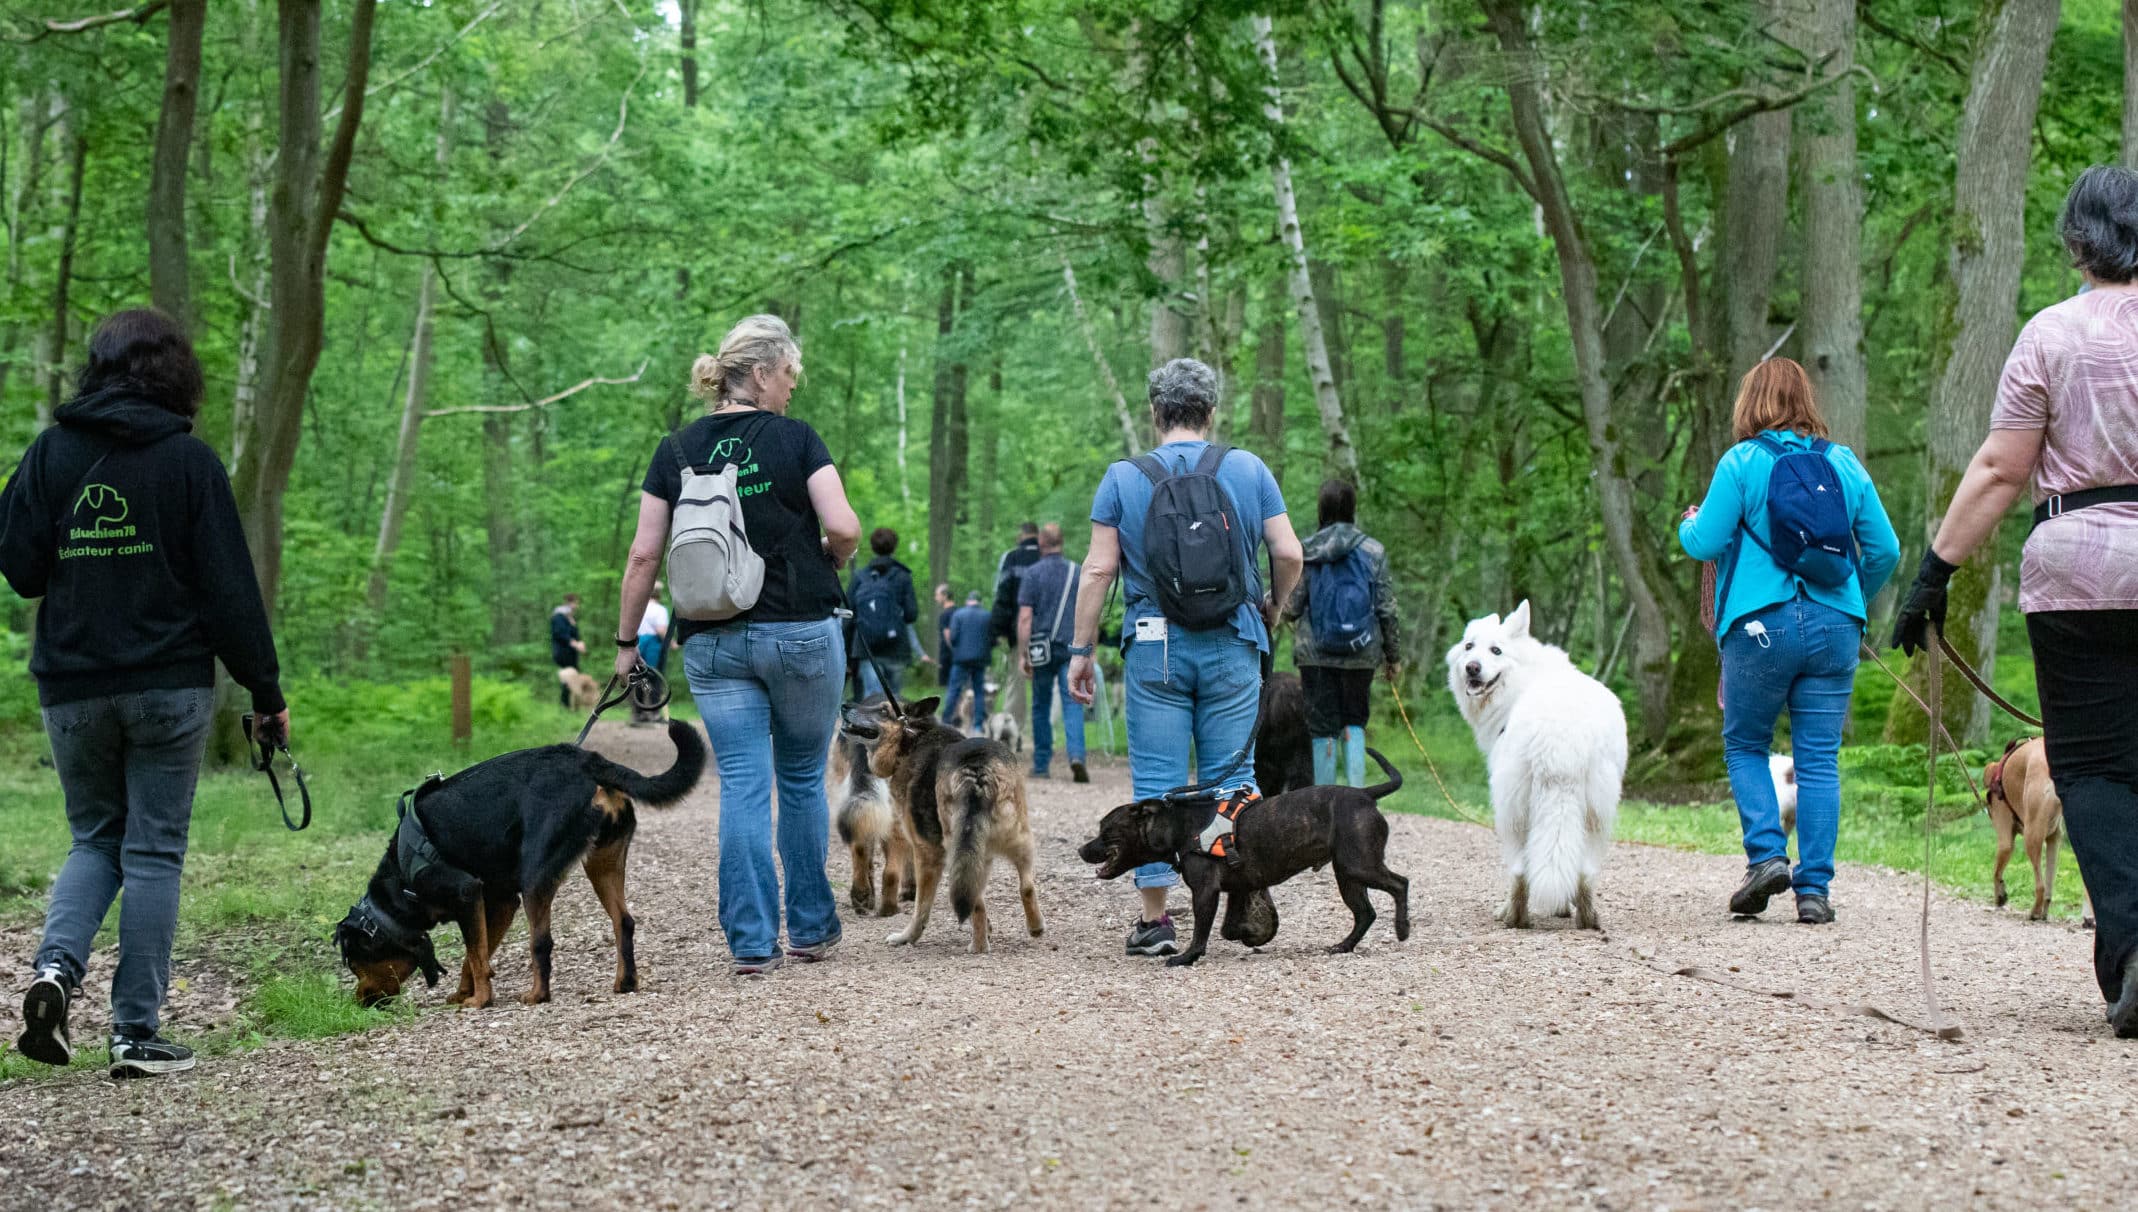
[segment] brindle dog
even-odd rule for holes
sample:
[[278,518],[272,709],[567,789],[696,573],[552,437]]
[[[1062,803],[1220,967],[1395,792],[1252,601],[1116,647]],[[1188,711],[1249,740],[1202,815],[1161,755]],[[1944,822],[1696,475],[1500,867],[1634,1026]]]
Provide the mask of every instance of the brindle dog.
[[1267,905],[1267,889],[1307,869],[1331,865],[1343,900],[1355,917],[1351,933],[1329,949],[1333,953],[1351,952],[1375,919],[1367,889],[1386,891],[1395,901],[1397,939],[1409,937],[1408,880],[1385,867],[1388,825],[1375,803],[1402,787],[1402,777],[1379,752],[1368,749],[1390,780],[1365,790],[1319,784],[1246,805],[1236,823],[1237,863],[1214,857],[1198,849],[1200,833],[1209,825],[1218,807],[1215,799],[1144,800],[1114,808],[1101,820],[1098,836],[1080,847],[1079,857],[1099,867],[1097,877],[1110,880],[1144,863],[1165,862],[1177,866],[1190,889],[1195,919],[1192,940],[1185,951],[1166,960],[1169,966],[1191,965],[1204,954],[1221,893],[1230,894],[1221,935],[1257,947],[1275,934],[1275,908],[1267,909],[1267,933],[1261,930],[1259,899]]

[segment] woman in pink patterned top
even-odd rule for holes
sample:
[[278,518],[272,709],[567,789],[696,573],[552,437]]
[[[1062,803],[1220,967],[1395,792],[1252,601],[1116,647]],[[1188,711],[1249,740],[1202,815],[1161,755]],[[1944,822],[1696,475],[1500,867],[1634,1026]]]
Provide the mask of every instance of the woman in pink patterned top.
[[2097,916],[2094,966],[2116,1035],[2138,1039],[2138,865],[2138,173],[2115,166],[2086,170],[2066,197],[2059,232],[2090,289],[2036,314],[2022,331],[2004,369],[1988,435],[1962,480],[1897,622],[1894,643],[1912,652],[1924,644],[1929,623],[1944,624],[1946,582],[2031,482],[2036,509],[2022,560],[2020,601],[2034,651],[2047,754],[2069,835]]

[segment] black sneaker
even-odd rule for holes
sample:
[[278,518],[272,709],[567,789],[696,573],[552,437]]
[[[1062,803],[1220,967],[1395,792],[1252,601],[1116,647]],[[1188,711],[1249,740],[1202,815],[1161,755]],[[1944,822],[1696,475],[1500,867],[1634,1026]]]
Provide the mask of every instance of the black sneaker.
[[65,1066],[71,1062],[72,1056],[68,1019],[72,993],[71,984],[57,965],[48,965],[40,969],[24,997],[22,1014],[24,1027],[16,1042],[17,1050],[29,1059],[53,1066]]
[[1085,764],[1080,761],[1073,761],[1070,763],[1073,782],[1080,784],[1090,783],[1089,776]]
[[1157,956],[1171,956],[1179,951],[1173,922],[1168,914],[1153,922],[1139,921],[1127,938],[1126,953],[1130,955]]
[[1792,882],[1790,865],[1787,857],[1778,857],[1749,866],[1743,883],[1730,898],[1728,911],[1737,916],[1757,916],[1765,910],[1771,897],[1789,889]]
[[2117,1001],[2106,1010],[2106,1017],[2118,1038],[2130,1039],[2138,1038],[2138,962],[2126,962],[2124,970],[2120,995]]
[[143,1037],[115,1034],[110,1039],[110,1076],[115,1079],[124,1079],[157,1076],[191,1070],[195,1065],[194,1052],[186,1047],[166,1040],[154,1034]]
[[1814,894],[1800,894],[1796,897],[1797,919],[1801,924],[1818,925],[1831,924],[1835,919],[1835,915],[1827,896]]

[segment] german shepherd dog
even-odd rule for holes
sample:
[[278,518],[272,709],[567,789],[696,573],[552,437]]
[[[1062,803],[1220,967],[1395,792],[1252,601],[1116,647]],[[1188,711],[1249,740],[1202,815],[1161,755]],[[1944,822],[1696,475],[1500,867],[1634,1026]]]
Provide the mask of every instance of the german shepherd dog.
[[1332,866],[1340,896],[1353,915],[1352,932],[1328,949],[1332,953],[1349,953],[1365,935],[1376,916],[1367,895],[1369,888],[1387,893],[1394,899],[1396,938],[1406,940],[1410,933],[1407,879],[1384,865],[1389,826],[1375,802],[1401,789],[1403,778],[1377,750],[1367,750],[1388,776],[1387,782],[1365,789],[1318,784],[1251,803],[1240,812],[1236,825],[1237,864],[1198,850],[1200,833],[1209,825],[1218,806],[1214,798],[1149,799],[1115,807],[1102,818],[1096,836],[1079,848],[1079,858],[1098,867],[1097,878],[1111,880],[1145,863],[1163,861],[1177,866],[1190,890],[1194,915],[1193,935],[1187,950],[1166,960],[1168,966],[1191,966],[1205,953],[1221,892],[1228,895],[1221,936],[1256,948],[1275,936],[1277,917],[1266,890],[1311,867]]
[[419,969],[430,986],[443,974],[428,933],[446,920],[458,923],[466,946],[460,984],[450,1002],[480,1009],[492,1003],[492,959],[522,902],[529,921],[534,985],[519,999],[529,1005],[550,1001],[552,900],[569,866],[580,861],[612,925],[618,957],[613,991],[628,994],[639,987],[633,943],[635,924],[625,901],[625,869],[629,844],[636,828],[635,804],[667,808],[695,788],[706,764],[707,746],[691,723],[673,720],[667,727],[677,758],[667,772],[648,777],[573,744],[510,752],[419,788],[403,802],[404,815],[363,897],[336,928],[334,941],[357,980],[356,998],[367,1007],[395,996]]
[[[857,913],[886,917],[896,914],[900,903],[914,900],[914,876],[910,847],[902,865],[890,861],[894,811],[887,781],[870,770],[868,746],[841,729],[833,741],[829,798],[842,842],[849,847],[853,877],[849,899]],[[879,694],[848,705],[848,709],[878,710],[885,700]],[[875,867],[879,856],[885,862],[879,896]]]
[[982,898],[988,870],[994,857],[1008,858],[1017,871],[1026,924],[1033,938],[1044,933],[1034,881],[1035,844],[1030,830],[1025,789],[1015,756],[1003,744],[984,738],[970,738],[934,719],[940,699],[930,698],[897,706],[852,704],[842,711],[842,732],[867,746],[870,771],[888,782],[893,806],[891,840],[886,860],[887,879],[910,861],[918,876],[914,915],[909,925],[886,940],[895,946],[917,942],[927,926],[938,883],[948,868],[952,909],[961,923],[971,921],[973,953],[989,951],[988,914]]

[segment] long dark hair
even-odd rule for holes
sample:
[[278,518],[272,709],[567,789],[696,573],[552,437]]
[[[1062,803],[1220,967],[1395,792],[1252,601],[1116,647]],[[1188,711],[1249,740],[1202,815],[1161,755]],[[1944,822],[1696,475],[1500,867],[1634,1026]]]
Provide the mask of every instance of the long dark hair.
[[151,308],[135,308],[114,313],[97,326],[88,343],[88,358],[77,379],[77,395],[84,396],[109,389],[124,389],[175,414],[189,418],[198,415],[204,392],[203,370],[183,329],[166,314]]

